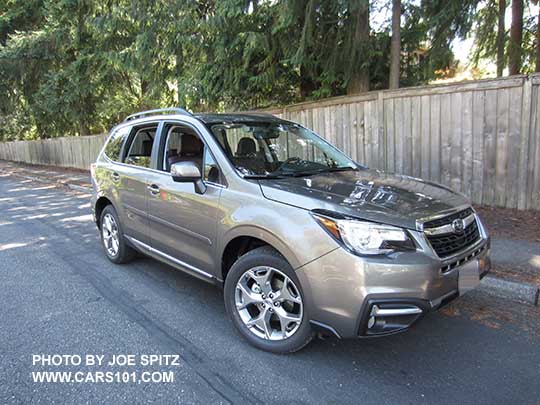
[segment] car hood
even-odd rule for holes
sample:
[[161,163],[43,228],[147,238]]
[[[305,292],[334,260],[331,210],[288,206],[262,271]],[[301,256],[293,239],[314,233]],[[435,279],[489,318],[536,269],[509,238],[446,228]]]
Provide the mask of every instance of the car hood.
[[303,177],[291,177],[280,179],[265,179],[259,181],[264,196],[268,199],[309,210],[318,209],[332,211],[376,222],[415,229],[417,220],[454,211],[459,207],[470,204],[465,197],[441,185],[408,176],[385,173],[375,170],[361,169],[357,171],[332,172]]

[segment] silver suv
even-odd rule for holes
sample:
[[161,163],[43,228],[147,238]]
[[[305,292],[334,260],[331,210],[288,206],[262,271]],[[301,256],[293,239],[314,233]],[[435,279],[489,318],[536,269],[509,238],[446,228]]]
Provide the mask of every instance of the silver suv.
[[308,344],[316,332],[331,334],[341,338],[381,336],[406,330],[427,312],[435,310],[477,285],[490,268],[490,242],[486,231],[467,199],[445,187],[415,178],[371,170],[355,162],[307,128],[295,123],[262,114],[191,114],[181,108],[135,113],[113,129],[92,170],[94,192],[92,206],[106,255],[114,263],[125,263],[141,252],[201,279],[224,287],[225,307],[239,333],[254,346],[269,351],[283,353],[296,351]]

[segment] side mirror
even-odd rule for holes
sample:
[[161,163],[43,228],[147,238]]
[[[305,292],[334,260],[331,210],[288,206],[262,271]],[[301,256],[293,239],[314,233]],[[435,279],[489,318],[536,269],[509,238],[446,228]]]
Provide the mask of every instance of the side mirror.
[[170,172],[173,181],[178,182],[187,182],[194,183],[196,193],[203,194],[206,190],[206,186],[202,180],[202,176],[200,171],[197,165],[194,162],[186,161],[172,164]]

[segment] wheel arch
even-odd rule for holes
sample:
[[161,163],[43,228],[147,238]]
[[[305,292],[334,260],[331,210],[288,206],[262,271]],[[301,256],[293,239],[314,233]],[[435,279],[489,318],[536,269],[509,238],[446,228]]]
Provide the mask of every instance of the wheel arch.
[[94,205],[94,209],[96,225],[100,228],[100,220],[101,214],[106,206],[111,205],[116,209],[111,199],[110,199],[104,195],[100,195],[97,199]]
[[221,268],[220,276],[224,281],[231,267],[240,256],[260,246],[269,246],[282,255],[294,269],[301,266],[296,256],[287,244],[270,232],[262,228],[254,226],[241,226],[229,231],[223,241],[218,256],[220,258]]

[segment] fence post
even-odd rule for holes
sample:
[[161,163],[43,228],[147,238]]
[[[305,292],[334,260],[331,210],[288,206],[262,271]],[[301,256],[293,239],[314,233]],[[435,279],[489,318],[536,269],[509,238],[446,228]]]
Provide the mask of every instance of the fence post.
[[519,169],[518,188],[518,209],[522,210],[528,208],[528,186],[527,182],[528,172],[529,140],[531,137],[532,101],[532,79],[529,75],[523,81],[522,105],[520,133]]
[[378,158],[381,165],[381,169],[386,170],[388,169],[387,155],[386,151],[387,147],[386,130],[385,125],[384,108],[384,104],[383,91],[379,91],[377,100],[378,120],[377,124],[378,128]]

